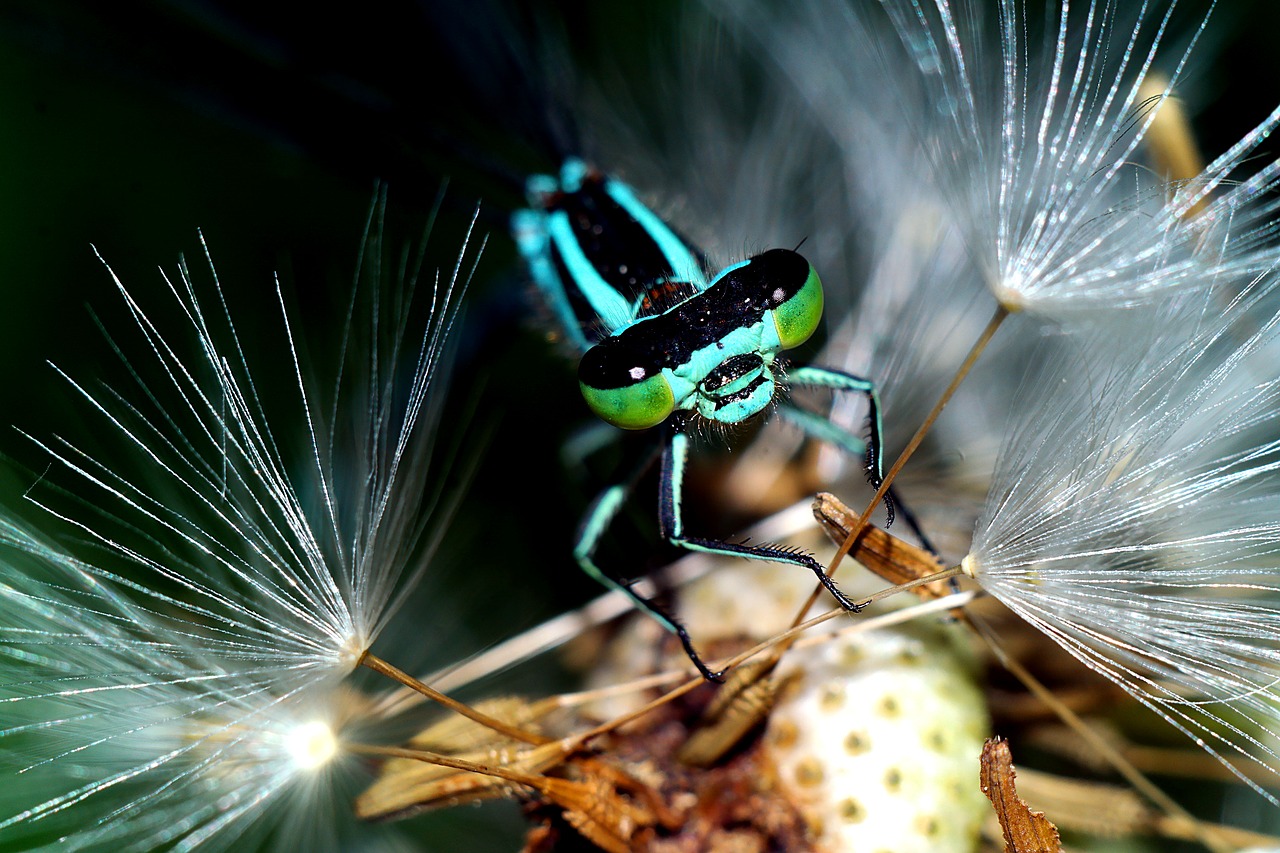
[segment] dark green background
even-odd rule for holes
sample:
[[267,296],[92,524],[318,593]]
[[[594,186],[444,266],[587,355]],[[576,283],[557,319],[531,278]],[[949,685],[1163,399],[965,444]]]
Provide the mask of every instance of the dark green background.
[[[450,265],[474,204],[484,201],[481,229],[491,235],[465,319],[449,411],[475,413],[455,432],[488,437],[462,446],[483,458],[444,551],[449,566],[435,583],[470,621],[436,651],[443,658],[507,636],[597,592],[570,566],[570,538],[586,494],[563,473],[556,449],[585,416],[568,367],[525,324],[524,286],[502,223],[517,198],[510,176],[554,165],[536,129],[538,110],[508,59],[530,32],[568,33],[578,66],[642,70],[640,45],[671,41],[674,4],[567,4],[494,13],[489,4],[385,4],[324,14],[314,4],[0,2],[0,425],[0,451],[14,462],[0,476],[0,499],[14,510],[44,459],[9,424],[39,436],[82,430],[81,411],[45,362],[50,359],[76,377],[89,378],[111,369],[89,306],[112,328],[128,321],[108,277],[89,247],[95,244],[123,280],[141,295],[162,285],[157,266],[172,270],[181,252],[200,266],[197,230],[204,232],[232,305],[261,306],[278,270],[314,335],[337,328],[375,181],[390,187],[392,241],[417,234],[446,175],[452,179],[430,261]],[[1221,152],[1280,101],[1280,9],[1268,0],[1227,0],[1203,49],[1218,59],[1193,73],[1185,90],[1207,153]],[[287,363],[274,381],[289,382]]]

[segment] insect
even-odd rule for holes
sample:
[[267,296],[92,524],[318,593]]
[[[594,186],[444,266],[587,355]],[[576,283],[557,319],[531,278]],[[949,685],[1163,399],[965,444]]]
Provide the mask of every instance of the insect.
[[[528,207],[512,217],[512,233],[535,282],[561,321],[569,340],[581,353],[578,374],[581,392],[590,409],[603,420],[624,430],[658,430],[661,436],[658,524],[663,537],[677,548],[789,564],[809,569],[845,610],[859,610],[811,555],[778,545],[734,543],[689,534],[683,523],[683,480],[692,432],[700,420],[739,425],[777,403],[777,411],[814,436],[865,457],[868,479],[878,488],[883,479],[880,404],[872,381],[836,370],[808,365],[784,370],[780,354],[805,342],[816,331],[823,311],[823,290],[817,271],[795,250],[771,249],[706,277],[704,256],[640,201],[630,186],[575,159],[568,159],[557,177],[536,174],[527,180]],[[706,667],[685,628],[666,608],[636,592],[628,581],[596,564],[596,548],[635,485],[633,481],[608,487],[590,506],[579,529],[574,554],[582,569],[606,586],[622,590],[675,635],[704,678],[718,682],[723,674]],[[864,395],[869,407],[870,435],[865,443],[821,417],[795,406],[780,393],[784,381],[791,386],[810,386]],[[886,494],[885,505],[892,522],[895,500]]]

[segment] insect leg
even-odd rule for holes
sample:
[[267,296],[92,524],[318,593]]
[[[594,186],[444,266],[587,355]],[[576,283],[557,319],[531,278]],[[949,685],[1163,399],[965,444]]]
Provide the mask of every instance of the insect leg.
[[690,660],[707,681],[723,682],[723,673],[709,669],[698,654],[685,627],[665,608],[635,591],[631,581],[620,578],[600,568],[595,561],[595,551],[603,536],[641,476],[652,465],[657,455],[651,454],[627,482],[609,487],[596,498],[588,509],[579,528],[574,549],[574,555],[579,565],[587,574],[606,587],[621,591],[665,628],[677,636]]
[[682,513],[682,486],[688,451],[688,436],[678,429],[673,429],[664,447],[659,492],[659,519],[662,533],[672,545],[689,550],[761,561],[785,563],[809,569],[844,609],[855,612],[861,609],[857,603],[845,595],[826,573],[824,566],[811,555],[799,550],[770,544],[752,545],[688,536],[684,531]]
[[[827,417],[807,411],[789,403],[783,403],[779,408],[779,413],[812,437],[840,448],[850,455],[866,460],[868,478],[877,490],[883,481],[882,425],[878,395],[872,381],[830,369],[817,367],[802,367],[791,370],[788,375],[792,384],[825,387],[840,391],[854,391],[866,394],[869,406],[870,442],[866,442],[833,423]],[[892,524],[898,510],[924,548],[933,553],[938,553],[923,530],[915,514],[890,486],[885,496],[888,524]]]
[[[870,436],[864,448],[867,476],[872,485],[878,489],[884,480],[881,407],[875,385],[870,380],[827,368],[804,366],[789,370],[788,379],[793,385],[824,387],[839,391],[850,391],[863,394],[867,398],[869,409]],[[827,424],[822,428],[817,422],[809,426],[801,424],[810,434],[849,450],[848,435],[824,418],[810,415],[811,420]],[[884,497],[888,520],[887,524],[891,524],[895,516],[895,501],[887,492]],[[845,434],[845,440],[834,438],[834,434]]]

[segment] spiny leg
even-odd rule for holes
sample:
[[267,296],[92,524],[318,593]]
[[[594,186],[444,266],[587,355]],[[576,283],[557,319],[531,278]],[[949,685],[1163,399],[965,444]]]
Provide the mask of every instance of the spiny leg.
[[[778,412],[812,437],[840,448],[851,455],[865,459],[867,476],[873,487],[878,489],[883,481],[883,426],[878,395],[874,383],[864,378],[828,368],[805,366],[792,369],[787,376],[793,385],[829,388],[836,391],[851,391],[864,394],[868,400],[870,435],[866,442],[833,423],[826,417],[801,409],[793,404],[783,403]],[[892,524],[898,510],[923,547],[935,554],[939,553],[923,530],[915,514],[901,499],[891,485],[884,498],[887,514],[887,526]]]
[[[827,418],[797,407],[789,403],[782,403],[778,409],[779,415],[792,423],[812,438],[835,446],[852,456],[863,458],[867,456],[866,445],[862,440],[830,422]],[[923,530],[916,515],[891,485],[887,493],[893,502],[893,511],[890,515],[890,524],[899,513],[925,549],[937,554],[937,550]]]
[[[886,496],[892,497],[896,508],[905,521],[908,527],[917,538],[923,548],[940,559],[940,554],[925,533],[915,513],[890,486]],[[951,585],[958,592],[958,582],[953,577]]]
[[682,493],[683,477],[687,461],[689,438],[683,431],[673,427],[664,446],[659,491],[659,520],[663,535],[672,545],[689,550],[762,561],[790,564],[809,569],[845,610],[858,612],[862,607],[844,594],[827,574],[824,567],[812,556],[800,550],[774,545],[752,545],[688,536],[684,533],[682,513]]
[[[884,475],[881,407],[875,385],[869,380],[832,369],[809,366],[803,366],[789,370],[788,379],[792,385],[829,388],[836,391],[850,391],[863,394],[868,401],[870,431],[869,440],[864,446],[867,478],[877,490],[883,482]],[[827,424],[830,429],[821,429],[821,434],[811,433],[838,446],[848,446],[832,434],[837,433],[848,435],[824,418],[816,419]],[[887,492],[884,499],[889,525],[895,518],[894,502]]]
[[665,608],[635,591],[630,583],[603,570],[595,563],[594,554],[601,539],[640,478],[657,457],[651,453],[646,460],[628,481],[608,488],[595,499],[585,514],[576,539],[574,555],[582,569],[602,585],[623,592],[638,606],[679,639],[688,657],[705,679],[715,682],[723,682],[723,672],[709,669],[698,654],[685,627]]

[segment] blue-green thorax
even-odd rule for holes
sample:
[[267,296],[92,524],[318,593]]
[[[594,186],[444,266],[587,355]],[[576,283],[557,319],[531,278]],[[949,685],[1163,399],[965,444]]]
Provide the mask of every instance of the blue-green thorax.
[[740,423],[766,408],[776,392],[773,365],[779,349],[776,335],[767,333],[772,324],[762,321],[747,327],[736,328],[722,339],[696,351],[688,361],[667,372],[667,381],[672,385],[675,410],[696,412],[707,419],[727,424]]

